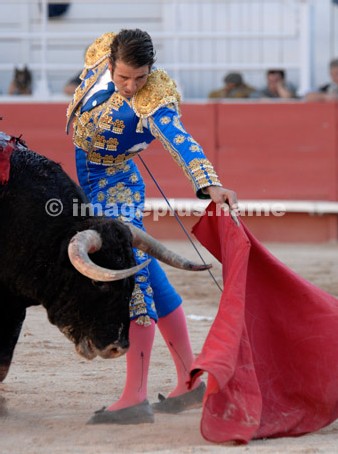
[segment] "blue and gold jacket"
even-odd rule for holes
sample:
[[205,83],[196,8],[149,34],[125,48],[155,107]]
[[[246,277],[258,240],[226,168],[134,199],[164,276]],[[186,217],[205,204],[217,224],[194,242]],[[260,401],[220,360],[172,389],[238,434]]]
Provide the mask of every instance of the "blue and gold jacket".
[[220,182],[212,165],[206,157],[201,147],[184,128],[180,120],[180,97],[175,83],[166,72],[160,69],[154,69],[150,74],[144,87],[140,90],[130,99],[123,98],[113,87],[112,93],[107,93],[107,99],[100,103],[88,101],[84,104],[84,99],[101,75],[107,71],[111,40],[115,37],[113,33],[106,33],[97,39],[87,50],[85,58],[85,65],[81,75],[82,82],[77,89],[72,100],[67,109],[67,133],[71,122],[73,122],[73,140],[76,147],[81,149],[87,153],[87,159],[99,165],[110,166],[119,164],[133,157],[139,152],[147,147],[155,138],[159,139],[163,146],[167,149],[191,182],[195,191],[199,197],[203,197],[202,188],[212,185],[220,186]]

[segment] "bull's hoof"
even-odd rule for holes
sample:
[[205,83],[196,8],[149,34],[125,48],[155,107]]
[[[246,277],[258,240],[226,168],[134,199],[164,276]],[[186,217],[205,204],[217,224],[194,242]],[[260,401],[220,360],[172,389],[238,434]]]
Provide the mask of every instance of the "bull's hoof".
[[140,404],[118,410],[112,411],[105,410],[105,407],[95,412],[94,414],[86,424],[115,424],[126,425],[131,424],[154,423],[154,418],[153,411],[147,399],[140,403]]
[[181,395],[175,397],[171,397],[165,398],[163,395],[159,394],[159,402],[153,403],[152,408],[155,413],[165,413],[176,414],[181,412],[187,410],[200,407],[202,405],[204,394],[206,389],[206,385],[202,381],[199,386],[192,390]]
[[0,364],[0,382],[3,382],[5,379],[8,373],[10,366],[10,364]]

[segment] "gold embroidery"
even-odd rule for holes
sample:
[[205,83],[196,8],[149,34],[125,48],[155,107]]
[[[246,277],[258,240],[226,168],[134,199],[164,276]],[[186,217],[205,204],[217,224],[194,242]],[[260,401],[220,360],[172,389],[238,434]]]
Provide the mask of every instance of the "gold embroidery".
[[101,202],[105,200],[105,194],[101,191],[100,191],[97,196],[98,201]]
[[78,138],[80,138],[85,139],[87,136],[87,130],[84,126],[79,123],[78,127],[76,129],[76,134]]
[[[74,144],[88,153],[92,152],[96,148],[109,151],[117,151],[119,143],[118,138],[113,138],[106,140],[103,134],[104,130],[111,130],[117,134],[122,134],[125,127],[123,120],[117,119],[113,122],[110,109],[117,110],[123,105],[124,100],[119,94],[114,93],[106,102],[94,108],[89,112],[80,113],[78,110],[75,114],[73,138]],[[127,159],[131,159],[135,154],[122,154],[117,157],[100,156],[100,157],[93,155],[93,162],[102,163],[106,165],[110,165],[121,162]]]
[[114,205],[115,203],[115,199],[113,197],[109,197],[108,196],[107,201],[109,205]]
[[107,165],[107,166],[115,164],[114,163],[114,157],[110,155],[106,155],[101,158],[101,160],[103,165]]
[[200,188],[211,185],[220,185],[220,182],[216,173],[214,169],[209,160],[206,159],[196,158],[189,163],[188,167],[194,178],[197,182],[197,186]]
[[136,282],[145,282],[147,281],[147,277],[143,275],[139,275],[141,276],[136,276]]
[[[88,161],[98,164],[102,164],[108,166],[115,166],[107,169],[106,172],[109,175],[114,175],[117,171],[124,170],[124,161],[130,158],[124,154],[121,154],[116,157],[109,155],[103,155],[97,151],[90,151],[87,155]],[[83,142],[80,143],[76,142],[76,145],[85,150],[89,150],[91,143],[87,144],[86,149]]]
[[126,204],[126,206],[134,206],[133,194],[131,189],[124,184],[125,183],[119,182],[121,183],[118,183],[114,186],[108,189],[107,194],[108,192],[109,200],[112,204],[113,203],[117,202]]
[[[74,94],[73,98],[66,111],[67,119],[66,131],[68,132],[69,125],[74,113],[79,106],[81,101],[89,90],[94,84],[107,67],[107,60],[110,54],[110,50],[111,44],[116,34],[108,32],[102,35],[95,40],[87,49],[85,56],[84,68],[80,76],[81,79],[86,81],[78,86]],[[91,69],[93,73],[89,78],[85,79]],[[118,111],[118,107],[114,109]]]
[[87,125],[89,122],[91,118],[91,116],[90,112],[86,111],[88,112],[84,112],[82,115],[78,116],[80,124],[83,126]]
[[95,137],[94,143],[94,147],[96,148],[103,149],[105,148],[105,137],[99,134]]
[[141,259],[146,257],[146,255],[143,251],[139,250],[137,250],[135,255]]
[[114,151],[116,151],[119,143],[117,138],[109,138],[106,142],[106,146],[107,150]]
[[165,149],[167,149],[173,158],[193,185],[195,192],[204,187],[211,185],[222,186],[215,171],[211,163],[205,158],[195,158],[187,164],[177,150],[172,145],[161,133],[161,132],[155,124],[154,120],[150,118],[150,129],[154,136],[160,140]]
[[165,116],[160,119],[160,123],[164,125],[169,124],[171,122],[170,117],[166,116]]
[[115,92],[114,92],[109,101],[110,105],[110,106],[113,110],[118,111],[123,104],[124,103],[124,99],[123,98],[119,93]]
[[[93,73],[90,77],[85,80],[85,82],[80,84],[75,91],[74,95],[67,109],[66,116],[67,116],[66,131],[67,133],[69,128],[70,123],[82,100],[91,87],[93,86],[100,75],[106,70],[107,66],[107,62],[103,61],[102,63],[98,65],[94,70],[93,68]],[[87,70],[86,68],[82,73],[81,76],[83,78],[85,77]]]
[[179,134],[175,136],[173,140],[175,144],[181,144],[185,142],[185,136],[180,134]]
[[151,319],[148,315],[146,316],[141,316],[136,319],[136,324],[140,325],[149,326],[151,325]]
[[88,156],[88,160],[90,160],[92,162],[99,164],[101,163],[101,154],[97,152],[93,151],[91,152],[90,152]]
[[119,134],[123,134],[123,133],[125,126],[124,121],[118,119],[113,122],[113,127],[112,129],[114,133]]
[[135,218],[139,220],[141,220],[143,216],[143,214],[142,210],[137,208],[135,212]]
[[117,193],[116,195],[115,193],[115,198],[117,202],[123,203],[127,201],[126,200],[125,194],[121,193]]
[[98,184],[100,188],[104,188],[106,185],[107,187],[108,181],[106,178],[101,178],[103,179],[100,179]]
[[110,55],[110,47],[115,35],[114,33],[105,33],[96,39],[88,48],[85,55],[85,69],[91,69],[95,67],[106,58]]
[[138,283],[136,283],[132,296],[130,304],[130,318],[137,317],[136,323],[142,325],[148,325],[152,322],[150,318],[147,314],[147,309],[145,301],[144,296]]
[[129,180],[133,183],[139,182],[138,181],[139,179],[136,173],[133,173],[129,178]]
[[159,69],[152,72],[148,77],[147,83],[145,85],[132,99],[131,104],[134,111],[140,120],[137,126],[137,131],[142,133],[142,119],[147,118],[155,112],[161,107],[165,106],[171,103],[175,105],[176,109],[179,110],[179,104],[181,99],[175,83],[164,70]]
[[106,169],[107,176],[108,175],[110,176],[113,175],[119,171],[120,170],[116,167],[118,166],[114,167],[110,167]]
[[[101,117],[99,123],[99,127],[105,130],[110,130],[113,123],[113,119],[112,118],[109,114],[109,111],[106,111]],[[87,111],[86,113],[88,113]]]
[[201,150],[200,146],[197,144],[193,144],[195,145],[191,145],[189,148],[190,151],[195,152],[200,152]]

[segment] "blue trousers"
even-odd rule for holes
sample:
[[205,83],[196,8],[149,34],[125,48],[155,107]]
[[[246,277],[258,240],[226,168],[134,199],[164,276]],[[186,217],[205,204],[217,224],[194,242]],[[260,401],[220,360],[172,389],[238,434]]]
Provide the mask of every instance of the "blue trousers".
[[[143,221],[143,214],[145,194],[145,187],[143,179],[136,165],[131,159],[118,164],[108,166],[94,163],[87,160],[87,154],[82,150],[76,147],[76,165],[79,182],[86,195],[92,204],[96,214],[118,219],[126,223],[131,223],[144,230]],[[156,259],[152,258],[150,264],[135,274],[135,287],[130,304],[130,319],[136,319],[141,324],[149,324],[151,319],[157,321],[158,317],[164,317],[177,308],[183,301],[169,281],[164,271]],[[148,254],[134,248],[135,258],[138,265],[148,259]]]

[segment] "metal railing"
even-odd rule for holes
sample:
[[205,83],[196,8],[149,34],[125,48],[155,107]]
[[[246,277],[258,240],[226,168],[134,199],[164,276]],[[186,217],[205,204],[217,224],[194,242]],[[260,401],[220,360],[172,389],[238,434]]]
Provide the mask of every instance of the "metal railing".
[[[183,44],[189,42],[209,44],[211,48],[221,43],[237,41],[237,47],[244,46],[255,40],[261,43],[261,46],[268,46],[269,42],[276,41],[286,42],[293,41],[298,49],[297,58],[288,60],[284,59],[282,63],[283,68],[287,70],[296,70],[298,77],[297,84],[299,93],[307,91],[311,85],[311,31],[310,27],[311,17],[311,2],[307,0],[277,0],[270,2],[280,6],[286,5],[293,8],[295,21],[291,30],[269,31],[264,30],[248,31],[244,29],[232,31],[209,30],[201,24],[198,31],[185,29],[182,13],[188,9],[190,4],[201,5],[201,16],[203,12],[202,6],[224,3],[240,8],[249,3],[245,1],[224,0],[222,3],[217,0],[190,2],[186,0],[182,2],[175,0],[163,0],[159,2],[149,0],[145,3],[161,4],[166,6],[166,15],[170,7],[170,14],[179,20],[171,22],[171,30],[151,31],[152,38],[164,48],[170,47],[170,58],[164,50],[160,56],[160,65],[166,68],[175,78],[179,85],[185,85],[184,73],[199,73],[202,80],[205,72],[224,72],[234,70],[252,72],[278,66],[275,59],[264,58],[248,61],[240,58],[229,60],[210,60],[209,56],[202,52],[199,61],[187,57],[187,50],[184,58],[181,51]],[[0,31],[0,43],[4,43],[9,40],[18,42],[18,47],[22,42],[28,41],[27,49],[33,47],[39,50],[39,57],[29,61],[29,66],[35,73],[37,82],[34,97],[49,99],[51,95],[49,84],[49,77],[50,73],[78,71],[79,67],[77,63],[56,63],[48,61],[48,54],[51,44],[56,40],[64,46],[71,40],[78,39],[89,42],[100,34],[101,30],[95,31],[84,30],[78,31],[64,31],[60,26],[60,31],[50,30],[47,10],[48,0],[30,0],[30,3],[39,4],[40,8],[39,20],[36,25],[39,30]],[[0,72],[13,69],[14,63],[0,61]],[[131,0],[134,8],[142,8],[142,4]],[[12,5],[26,3],[22,1],[7,2]],[[264,0],[253,0],[254,4],[264,3]],[[87,2],[80,1],[84,9]],[[79,0],[73,0],[72,4],[80,3]],[[6,3],[2,0],[0,7]]]

